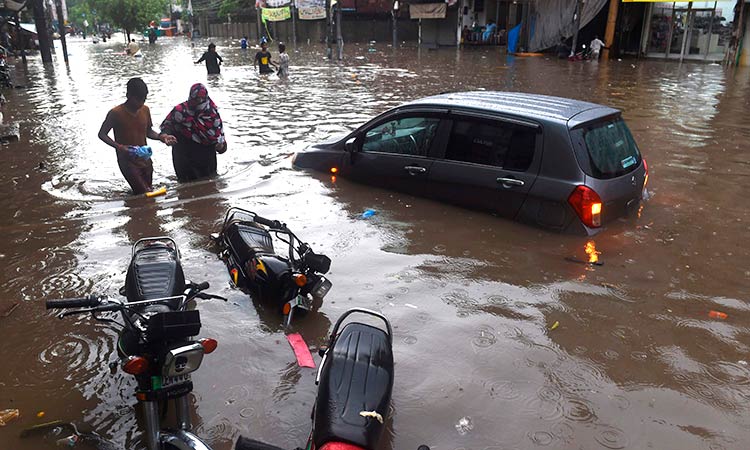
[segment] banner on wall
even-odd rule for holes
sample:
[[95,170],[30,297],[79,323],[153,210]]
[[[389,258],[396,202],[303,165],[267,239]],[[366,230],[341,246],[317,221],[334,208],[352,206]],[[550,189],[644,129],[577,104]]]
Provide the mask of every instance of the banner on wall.
[[425,4],[409,4],[410,19],[441,19],[446,17],[447,8],[446,3],[429,3]]
[[314,20],[323,19],[326,17],[325,4],[325,0],[296,0],[296,5],[298,12],[298,16],[300,20]]
[[288,6],[291,4],[291,0],[256,0],[256,8],[279,8],[284,6]]
[[286,6],[281,8],[262,8],[262,21],[269,21],[274,22],[283,21],[291,18],[290,7]]

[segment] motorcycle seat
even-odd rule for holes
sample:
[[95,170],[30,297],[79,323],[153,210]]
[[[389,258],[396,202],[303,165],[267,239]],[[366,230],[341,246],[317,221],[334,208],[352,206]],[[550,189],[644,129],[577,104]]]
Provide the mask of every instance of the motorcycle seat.
[[384,425],[374,418],[361,416],[360,412],[377,412],[385,419],[388,414],[394,375],[393,356],[389,338],[383,330],[369,325],[354,322],[348,324],[342,329],[324,363],[321,373],[318,397],[314,412],[314,438],[316,447],[321,448],[326,442],[346,442],[369,450],[377,448]]
[[[138,301],[169,297],[181,295],[185,288],[185,280],[182,268],[173,250],[165,245],[155,244],[141,249],[136,252],[128,271],[126,285],[126,294],[128,301]],[[160,312],[161,308],[147,310],[149,311]]]
[[273,242],[270,234],[267,230],[243,223],[233,223],[226,231],[226,238],[233,253],[243,262],[257,254],[274,254]]

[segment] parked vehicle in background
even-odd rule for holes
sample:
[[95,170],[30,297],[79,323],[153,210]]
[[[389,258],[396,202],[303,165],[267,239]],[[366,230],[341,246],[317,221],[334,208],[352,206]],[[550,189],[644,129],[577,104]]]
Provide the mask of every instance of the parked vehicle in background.
[[480,91],[437,95],[413,101],[383,113],[347,135],[314,145],[295,155],[293,165],[298,168],[331,172],[353,180],[494,213],[507,218],[557,231],[590,235],[597,233],[606,224],[637,210],[645,192],[648,175],[647,165],[619,110],[606,106],[564,98],[522,93]]

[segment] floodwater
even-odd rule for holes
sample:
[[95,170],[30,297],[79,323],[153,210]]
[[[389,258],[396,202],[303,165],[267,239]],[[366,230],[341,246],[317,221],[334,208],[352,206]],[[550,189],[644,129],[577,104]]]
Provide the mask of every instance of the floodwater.
[[[121,448],[142,448],[131,376],[110,373],[106,365],[116,360],[114,327],[81,316],[60,321],[44,309],[43,300],[99,292],[115,295],[124,280],[131,243],[144,236],[171,235],[180,245],[187,277],[211,282],[213,292],[230,300],[201,302],[202,335],[217,338],[220,346],[194,375],[195,431],[217,449],[229,449],[241,433],[287,448],[304,445],[316,391],[313,369],[298,368],[277,317],[231,287],[226,269],[215,255],[209,239],[229,206],[241,206],[286,223],[315,249],[332,257],[332,289],[320,310],[293,324],[311,346],[322,344],[333,322],[351,306],[380,309],[394,323],[395,386],[383,449],[415,449],[422,443],[437,449],[646,449],[744,449],[750,441],[750,290],[748,163],[750,72],[724,70],[721,66],[629,61],[571,63],[543,58],[513,59],[491,49],[423,51],[347,46],[344,64],[326,61],[322,45],[305,46],[292,53],[290,81],[258,77],[251,68],[251,52],[241,52],[236,42],[217,42],[225,61],[221,76],[207,79],[204,68],[192,64],[207,43],[162,39],[139,60],[118,55],[122,40],[95,45],[72,38],[69,70],[60,60],[48,69],[32,58],[25,73],[19,61],[15,76],[26,88],[6,92],[5,116],[21,122],[21,142],[0,146],[5,168],[0,185],[0,331],[3,343],[0,377],[0,408],[20,408],[21,418],[0,430],[0,448],[18,450],[54,447],[54,441],[18,437],[23,427],[58,419],[97,432]],[[291,169],[291,154],[306,145],[352,128],[402,101],[440,92],[470,89],[507,90],[549,94],[603,103],[621,108],[649,164],[651,197],[637,217],[614,223],[592,239],[551,233],[460,208]],[[107,110],[123,100],[127,78],[141,75],[151,89],[147,103],[157,126],[173,105],[185,100],[193,82],[205,82],[224,119],[230,151],[220,157],[217,179],[181,185],[175,181],[169,149],[154,141],[155,186],[166,185],[170,193],[158,199],[130,198],[112,152],[95,136]],[[577,264],[565,258],[588,259],[587,247],[604,265]],[[357,218],[370,207],[378,213],[367,221]],[[724,320],[708,316],[712,309],[727,314]]]

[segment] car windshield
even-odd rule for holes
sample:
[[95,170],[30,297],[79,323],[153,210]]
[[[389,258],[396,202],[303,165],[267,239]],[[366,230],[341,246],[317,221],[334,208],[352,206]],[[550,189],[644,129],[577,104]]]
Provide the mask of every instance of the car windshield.
[[641,158],[638,148],[625,122],[621,119],[599,122],[585,128],[584,138],[591,162],[592,175],[597,178],[604,179],[612,178],[627,174],[639,166]]

